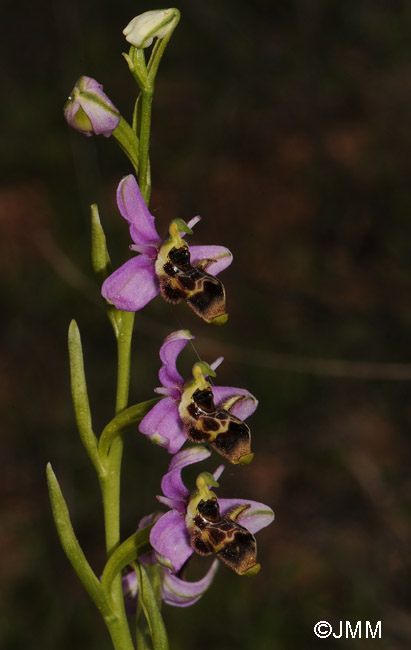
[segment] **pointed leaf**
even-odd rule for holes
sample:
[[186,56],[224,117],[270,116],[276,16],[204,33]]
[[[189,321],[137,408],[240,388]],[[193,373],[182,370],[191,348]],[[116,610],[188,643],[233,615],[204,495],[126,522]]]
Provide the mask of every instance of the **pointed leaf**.
[[92,429],[92,423],[85,376],[81,340],[79,330],[76,322],[72,319],[69,329],[68,341],[70,362],[71,390],[73,403],[77,425],[81,440],[96,470],[99,475],[104,472],[98,453],[98,443],[95,435]]
[[51,504],[54,520],[63,550],[68,558],[82,583],[92,599],[101,612],[104,617],[111,615],[111,610],[102,588],[101,584],[92,570],[82,550],[76,537],[71,523],[68,509],[56,477],[49,462],[47,466],[47,480]]
[[[112,272],[111,262],[107,247],[105,234],[99,217],[99,213],[97,204],[91,204],[91,249],[92,265],[95,273],[99,281],[103,283]],[[106,308],[108,317],[113,327],[116,338],[118,338],[119,332],[119,322],[118,313],[114,306],[110,303],[106,302]]]
[[111,598],[111,591],[114,580],[120,574],[122,569],[128,564],[135,561],[142,555],[148,552],[151,548],[149,540],[149,535],[154,523],[140,529],[126,540],[116,549],[112,553],[107,562],[102,575],[101,583],[107,597]]
[[112,134],[115,139],[132,164],[136,175],[138,175],[139,159],[138,161],[139,151],[139,141],[136,134],[126,120],[122,116],[119,124]]
[[112,270],[109,254],[107,249],[106,238],[101,223],[97,204],[91,204],[91,223],[92,249],[92,262],[93,268],[99,280],[102,282],[111,274]]
[[[141,598],[137,598],[136,625],[136,634],[137,650],[153,650],[153,641],[151,638],[150,630],[143,608]],[[162,570],[161,566],[157,564],[151,565],[147,564],[145,568],[154,591],[158,608],[161,609],[162,597]],[[138,570],[134,563],[133,563],[136,576],[139,575]]]
[[168,650],[169,647],[168,642],[166,629],[159,609],[154,591],[144,566],[140,563],[136,563],[136,572],[138,580],[139,590],[139,597],[150,631],[153,647],[157,650]]

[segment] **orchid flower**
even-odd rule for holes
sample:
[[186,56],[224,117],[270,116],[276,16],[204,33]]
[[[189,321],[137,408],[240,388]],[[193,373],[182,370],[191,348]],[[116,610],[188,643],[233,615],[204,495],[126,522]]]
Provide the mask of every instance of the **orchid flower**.
[[[162,584],[162,601],[172,606],[183,607],[187,607],[192,605],[198,601],[211,584],[218,568],[219,564],[218,560],[214,560],[204,577],[196,581],[188,581],[171,573],[169,568],[160,565]],[[123,592],[125,599],[126,611],[130,614],[135,612],[138,593],[138,582],[136,574],[133,569],[122,577]],[[146,565],[158,564],[153,550],[145,555],[140,557],[139,561]],[[139,529],[151,523],[155,519],[154,515],[150,515],[140,520]]]
[[150,542],[159,563],[169,568],[173,574],[178,573],[194,552],[204,556],[213,554],[240,575],[253,575],[259,571],[260,567],[256,560],[256,543],[254,534],[271,523],[274,518],[274,512],[269,507],[261,503],[242,499],[218,499],[210,487],[218,487],[217,480],[225,467],[221,466],[212,475],[206,472],[199,475],[196,482],[196,491],[191,494],[182,481],[181,474],[183,468],[209,457],[210,451],[201,446],[186,449],[175,455],[170,462],[168,473],[164,475],[161,485],[164,496],[157,497],[160,502],[169,506],[170,510],[159,518],[150,531]]
[[78,131],[83,133],[87,136],[94,134],[101,134],[108,138],[118,126],[121,118],[118,110],[103,91],[103,86],[93,79],[87,76],[82,76],[77,81],[64,107],[64,112],[65,118],[69,125]]
[[160,349],[160,357],[162,364],[158,375],[163,386],[154,390],[166,397],[158,402],[147,414],[140,423],[139,430],[156,444],[166,447],[171,454],[176,453],[188,438],[194,442],[206,442],[232,463],[248,464],[254,456],[250,451],[251,437],[250,430],[243,420],[253,413],[258,403],[255,397],[245,389],[216,386],[211,385],[206,377],[215,375],[214,369],[221,363],[222,358],[217,359],[211,366],[203,362],[197,362],[193,367],[193,379],[185,382],[179,373],[176,366],[177,357],[189,341],[194,338],[187,330],[180,330],[170,334],[165,340]]
[[191,228],[201,219],[195,216],[187,225],[182,219],[174,219],[169,226],[169,237],[163,241],[155,227],[154,218],[147,209],[136,180],[133,175],[122,178],[117,191],[117,202],[120,213],[129,223],[131,237],[134,243],[129,248],[139,254],[126,262],[106,279],[102,287],[102,296],[119,310],[138,311],[160,293],[166,301],[177,303],[185,299],[194,312],[207,322],[221,323],[226,321],[224,286],[215,276],[231,263],[233,257],[227,248],[215,245],[189,247],[183,238],[186,233],[192,234]]

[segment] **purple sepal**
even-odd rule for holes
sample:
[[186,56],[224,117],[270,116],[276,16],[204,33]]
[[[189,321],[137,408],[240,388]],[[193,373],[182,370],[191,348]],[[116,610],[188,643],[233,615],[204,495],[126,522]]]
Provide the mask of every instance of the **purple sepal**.
[[166,397],[156,404],[147,414],[140,423],[139,427],[139,431],[150,438],[153,442],[167,448],[168,452],[174,455],[182,446],[187,438],[179,415],[177,402],[172,397]]
[[108,277],[103,283],[101,292],[104,298],[115,306],[117,310],[123,310],[133,312],[139,310],[159,294],[159,285],[154,272],[154,263],[142,254],[129,260]]
[[186,607],[191,605],[198,601],[211,584],[219,564],[218,560],[214,560],[206,575],[201,580],[194,582],[189,582],[179,578],[166,569],[164,569],[163,576],[162,596],[164,601],[169,605],[181,607]]
[[177,370],[176,363],[177,358],[188,342],[194,338],[187,330],[180,330],[171,334],[166,338],[161,347],[159,352],[160,358],[163,364],[159,372],[159,379],[164,387],[173,387],[182,386],[184,382],[183,379]]
[[173,509],[162,516],[156,523],[151,530],[150,535],[150,542],[156,553],[157,561],[161,564],[168,567],[174,573],[178,572],[193,552],[189,542],[189,539],[185,524],[184,514],[180,513]]
[[128,222],[130,226],[130,234],[135,244],[138,245],[149,246],[155,244],[160,244],[162,240],[157,233],[154,222],[154,218],[149,211],[145,203],[136,179],[133,175],[128,175],[121,180],[117,190],[117,203],[120,213]]
[[190,447],[176,454],[172,459],[169,466],[169,471],[164,475],[161,483],[161,487],[164,495],[175,502],[180,502],[180,506],[176,508],[181,512],[184,512],[186,503],[189,496],[189,491],[185,486],[181,477],[181,472],[183,468],[190,465],[204,460],[210,456],[211,452],[203,446],[198,446],[194,447]]

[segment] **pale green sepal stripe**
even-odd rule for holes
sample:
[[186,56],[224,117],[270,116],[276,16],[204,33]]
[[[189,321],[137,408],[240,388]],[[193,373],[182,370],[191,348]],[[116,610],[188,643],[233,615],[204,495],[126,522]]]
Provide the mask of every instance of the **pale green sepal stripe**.
[[76,321],[72,320],[69,327],[68,342],[70,366],[71,388],[72,399],[75,413],[76,422],[81,440],[99,476],[103,474],[105,470],[100,461],[97,439],[93,431],[87,389],[84,367],[82,348],[80,333]]
[[47,464],[47,479],[53,517],[63,550],[85,588],[105,619],[112,617],[113,615],[109,602],[105,595],[101,584],[89,565],[76,537],[71,523],[68,508],[53,470],[50,463]]

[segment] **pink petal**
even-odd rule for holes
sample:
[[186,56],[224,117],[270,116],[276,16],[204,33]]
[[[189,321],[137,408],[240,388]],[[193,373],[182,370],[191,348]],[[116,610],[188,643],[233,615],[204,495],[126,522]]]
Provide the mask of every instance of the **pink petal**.
[[[201,216],[198,215],[194,217],[189,221],[187,222],[187,226],[191,229],[201,220]],[[181,236],[183,236],[187,233],[181,233]]]
[[192,266],[197,266],[200,261],[207,260],[207,266],[202,270],[206,270],[210,274],[215,276],[226,268],[231,264],[233,257],[231,252],[225,247],[214,245],[207,245],[203,246],[190,246],[190,257]]
[[141,193],[140,189],[134,176],[129,174],[121,180],[117,190],[117,202],[120,213],[130,223],[130,234],[135,244],[142,245],[158,244],[162,241],[155,228],[154,222],[154,218],[148,210]]
[[140,255],[129,260],[108,277],[103,284],[101,290],[103,297],[115,306],[117,310],[134,311],[138,311],[159,294],[159,287],[157,279],[154,272],[154,266],[153,262],[144,256]]

